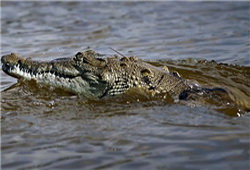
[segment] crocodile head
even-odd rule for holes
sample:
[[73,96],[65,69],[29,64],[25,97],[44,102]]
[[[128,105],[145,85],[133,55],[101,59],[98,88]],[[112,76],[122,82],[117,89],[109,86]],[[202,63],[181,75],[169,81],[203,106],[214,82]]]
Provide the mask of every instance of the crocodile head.
[[105,58],[100,58],[101,55],[91,50],[83,52],[78,52],[73,58],[59,59],[47,62],[40,62],[22,58],[14,53],[3,56],[1,60],[3,65],[2,67],[3,71],[11,76],[30,80],[33,79],[42,84],[46,84],[53,87],[59,88],[78,94],[82,94],[88,97],[99,97],[109,95],[115,95],[124,93],[132,87],[143,87],[153,93],[164,93],[168,92],[171,94],[178,94],[182,91],[191,87],[177,74],[170,73],[167,69],[163,69],[156,67],[133,56],[129,57],[118,58],[117,56],[113,56]]
[[106,60],[99,58],[100,54],[96,53],[91,50],[83,52],[78,52],[73,58],[69,58],[59,59],[47,62],[41,62],[23,58],[17,54],[13,53],[6,55],[1,58],[2,66],[3,71],[7,74],[18,79],[21,78],[29,80],[33,79],[40,83],[49,85],[53,87],[61,88],[68,91],[79,94],[80,93],[90,97],[95,97],[103,95],[107,87],[107,83],[101,78],[101,68],[105,66]]

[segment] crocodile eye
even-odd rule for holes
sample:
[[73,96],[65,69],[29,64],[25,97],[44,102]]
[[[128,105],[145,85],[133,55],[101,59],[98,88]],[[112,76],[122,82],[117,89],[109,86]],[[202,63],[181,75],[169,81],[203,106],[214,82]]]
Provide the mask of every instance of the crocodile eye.
[[75,56],[74,60],[77,61],[84,62],[85,63],[89,63],[90,58],[89,60],[88,56],[85,55],[85,53],[79,52],[78,52]]
[[83,56],[82,52],[78,52],[75,56],[74,60],[79,61],[81,61],[83,57]]

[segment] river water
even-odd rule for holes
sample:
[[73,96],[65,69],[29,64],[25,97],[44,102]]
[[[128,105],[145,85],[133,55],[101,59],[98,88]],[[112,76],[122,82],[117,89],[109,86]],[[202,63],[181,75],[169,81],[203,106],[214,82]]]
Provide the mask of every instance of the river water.
[[[99,101],[90,101],[78,96],[58,90],[52,90],[31,82],[18,82],[1,71],[1,161],[2,169],[243,169],[250,169],[250,113],[231,113],[229,109],[225,112],[221,112],[208,106],[185,103],[168,103],[158,98],[147,99],[133,92],[124,95]],[[128,56],[135,55],[158,66],[166,65],[171,69],[177,71],[185,78],[194,80],[207,87],[217,86],[229,89],[234,95],[238,104],[249,109],[250,93],[250,65],[249,52],[250,2],[244,2],[18,2],[1,2],[1,51],[2,55],[12,52],[17,52],[23,56],[38,60],[51,60],[57,58],[73,56],[76,52],[92,49],[105,54],[115,54],[108,47],[113,48]]]

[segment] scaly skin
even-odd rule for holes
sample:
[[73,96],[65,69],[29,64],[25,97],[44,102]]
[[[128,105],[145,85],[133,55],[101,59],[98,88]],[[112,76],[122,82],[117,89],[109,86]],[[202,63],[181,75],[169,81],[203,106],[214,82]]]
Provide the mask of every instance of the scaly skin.
[[72,58],[55,60],[48,62],[43,62],[33,61],[29,59],[25,59],[14,53],[3,56],[1,60],[3,65],[2,68],[4,72],[13,77],[26,79],[30,80],[33,79],[40,83],[59,88],[78,94],[80,94],[90,98],[97,98],[116,95],[124,93],[132,87],[144,88],[153,94],[162,93],[167,93],[180,99],[189,99],[196,98],[197,94],[201,95],[201,93],[210,95],[216,91],[216,95],[218,94],[222,96],[227,92],[222,89],[211,89],[203,88],[193,83],[191,83],[180,77],[178,73],[172,73],[166,68],[160,68],[149,64],[133,56],[120,58],[113,56],[105,58],[100,58],[101,55],[91,50],[83,52],[79,52]]

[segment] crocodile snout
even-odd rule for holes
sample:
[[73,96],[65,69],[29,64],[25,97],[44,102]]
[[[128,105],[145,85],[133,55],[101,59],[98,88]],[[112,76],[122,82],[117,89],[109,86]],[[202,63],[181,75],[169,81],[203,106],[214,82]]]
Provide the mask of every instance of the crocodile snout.
[[17,55],[19,54],[13,53],[10,54],[2,56],[1,60],[2,64],[11,66],[14,65],[19,64],[17,63],[21,62],[21,60],[24,60]]

